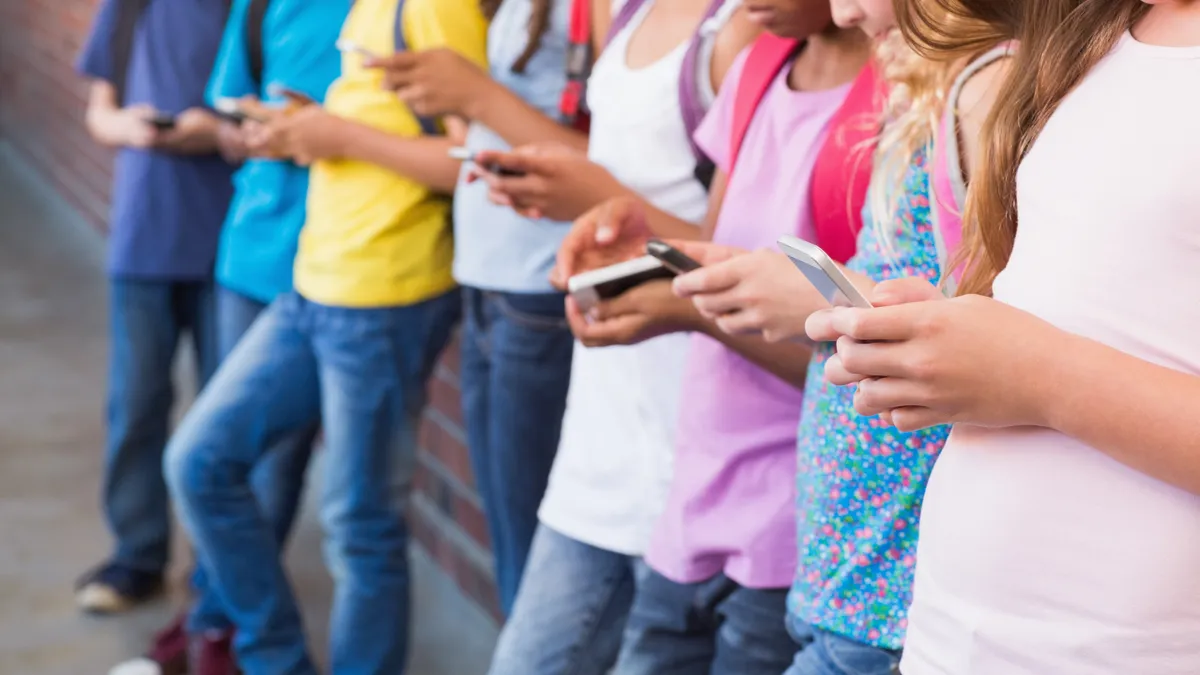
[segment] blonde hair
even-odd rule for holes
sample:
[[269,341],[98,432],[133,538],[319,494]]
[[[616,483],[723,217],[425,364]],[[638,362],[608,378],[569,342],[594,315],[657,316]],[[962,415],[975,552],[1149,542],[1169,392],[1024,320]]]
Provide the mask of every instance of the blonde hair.
[[958,293],[990,294],[994,278],[1008,264],[1017,230],[1016,175],[1019,166],[1060,102],[1112,48],[1119,38],[1149,7],[1140,0],[895,0],[900,27],[919,52],[933,59],[956,59],[980,47],[983,42],[1018,41],[1012,68],[984,125],[982,155],[968,195],[963,221],[963,249],[960,255],[966,271]]

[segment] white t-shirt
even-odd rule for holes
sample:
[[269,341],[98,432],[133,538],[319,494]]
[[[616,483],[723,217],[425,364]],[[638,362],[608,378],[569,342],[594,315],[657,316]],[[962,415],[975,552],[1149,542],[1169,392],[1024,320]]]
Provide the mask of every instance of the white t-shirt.
[[[679,398],[689,335],[673,333],[635,345],[589,349],[576,343],[566,414],[559,449],[539,515],[542,522],[567,536],[600,548],[630,555],[642,555],[669,488]],[[706,215],[708,195],[693,174],[696,162],[686,134],[677,91],[688,40],[653,65],[631,70],[624,61],[630,37],[654,3],[649,1],[613,40],[597,61],[588,84],[588,102],[592,115],[588,156],[657,207],[687,221],[699,223]],[[698,78],[707,105],[714,100],[708,58],[701,58],[703,77]]]
[[[1200,498],[1140,473],[1061,433],[1039,428],[986,429],[964,426],[955,428],[935,468],[924,499],[914,594],[902,670],[907,675],[1195,675],[1200,672]],[[1128,36],[1059,106],[1017,174],[1019,228],[1011,260],[994,285],[994,297],[1069,330],[1161,366],[1200,376],[1200,86],[1200,49],[1146,46]]]

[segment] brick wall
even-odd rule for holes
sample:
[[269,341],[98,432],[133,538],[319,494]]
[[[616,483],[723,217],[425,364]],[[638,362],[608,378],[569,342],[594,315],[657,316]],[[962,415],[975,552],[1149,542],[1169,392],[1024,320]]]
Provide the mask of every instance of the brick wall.
[[[0,137],[16,148],[92,225],[105,228],[112,154],[91,142],[82,124],[87,87],[73,72],[73,62],[85,38],[97,0],[0,0]],[[458,349],[450,348],[430,386],[431,403],[422,429],[418,469],[410,519],[414,536],[469,595],[498,618],[499,614],[490,569],[486,529],[471,475],[465,444],[458,385]]]

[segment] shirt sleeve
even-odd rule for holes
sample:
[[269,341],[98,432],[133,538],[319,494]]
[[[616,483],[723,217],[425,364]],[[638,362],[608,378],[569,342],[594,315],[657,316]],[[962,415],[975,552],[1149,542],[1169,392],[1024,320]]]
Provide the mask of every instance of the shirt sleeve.
[[103,0],[99,7],[88,38],[79,56],[76,66],[77,71],[86,77],[113,82],[116,78],[114,71],[115,66],[112,59],[113,41],[119,14],[120,0]]
[[208,105],[215,106],[215,101],[220,98],[239,98],[250,95],[260,96],[260,92],[251,72],[246,36],[247,32],[247,18],[251,0],[235,0],[232,7],[224,32],[221,45],[208,84],[205,97]]
[[738,55],[727,74],[712,106],[693,136],[696,143],[723,173],[729,174],[730,167],[730,150],[734,112],[738,87],[745,64],[749,46]]
[[444,47],[459,53],[482,68],[487,68],[487,55],[486,48],[488,23],[482,13],[477,0],[438,0],[429,2],[411,2],[407,4],[404,19],[405,36],[411,48],[415,51]]

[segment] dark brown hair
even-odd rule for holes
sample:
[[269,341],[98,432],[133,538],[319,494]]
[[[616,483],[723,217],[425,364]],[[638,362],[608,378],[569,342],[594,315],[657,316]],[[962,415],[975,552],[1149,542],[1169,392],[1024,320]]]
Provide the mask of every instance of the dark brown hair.
[[[1018,42],[1011,69],[984,126],[981,159],[974,168],[963,220],[963,246],[960,256],[967,267],[958,292],[990,295],[993,279],[1008,263],[1017,231],[1016,176],[1018,168],[1056,108],[1147,9],[1141,0],[895,0],[897,19],[907,39],[919,53],[931,59],[953,59],[978,50],[982,46],[1013,39]],[[971,20],[973,28],[962,30]]]
[[[528,36],[525,48],[511,67],[512,72],[520,74],[524,73],[529,62],[541,46],[541,42],[549,26],[551,12],[553,8],[553,0],[531,0],[533,10],[528,27]],[[480,0],[482,11],[489,21],[495,16],[503,0]]]

